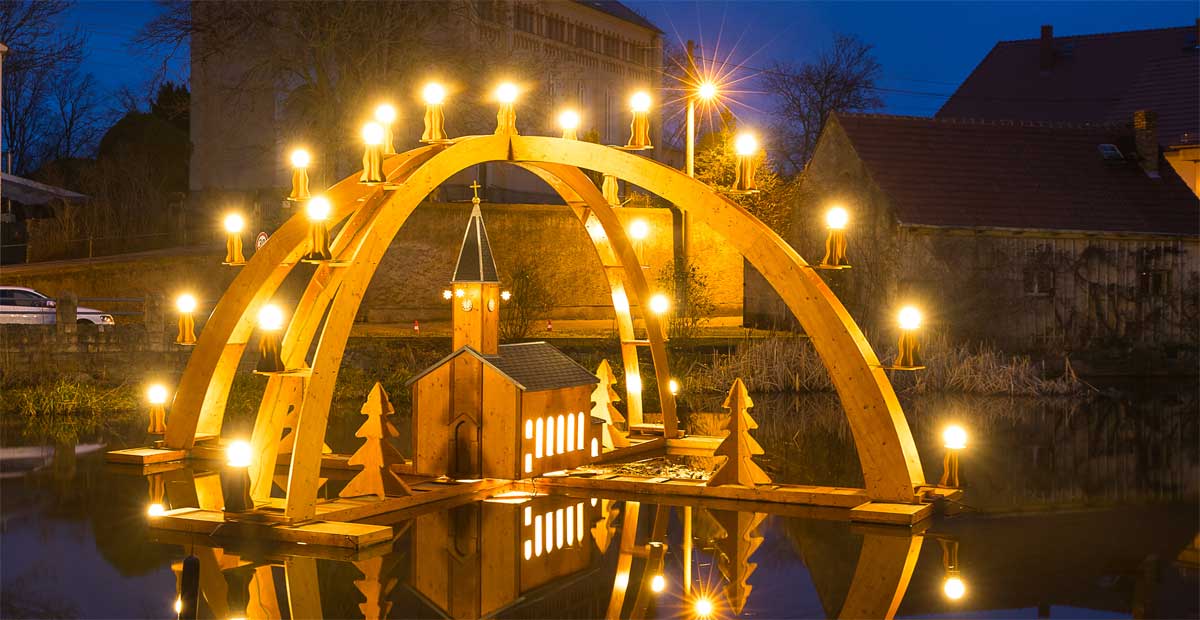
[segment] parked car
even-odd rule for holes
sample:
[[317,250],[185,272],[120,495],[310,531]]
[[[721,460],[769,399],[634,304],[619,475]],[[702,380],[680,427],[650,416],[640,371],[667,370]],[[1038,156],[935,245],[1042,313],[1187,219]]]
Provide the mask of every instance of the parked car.
[[[56,320],[56,301],[32,289],[22,287],[0,286],[0,324],[54,324]],[[99,310],[79,306],[77,310],[77,322],[101,325],[114,325],[113,316]]]

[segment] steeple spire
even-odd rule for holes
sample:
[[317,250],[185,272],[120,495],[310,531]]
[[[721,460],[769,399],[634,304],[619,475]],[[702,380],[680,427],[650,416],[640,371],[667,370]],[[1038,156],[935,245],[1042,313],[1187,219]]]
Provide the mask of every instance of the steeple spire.
[[486,230],[484,226],[479,205],[480,201],[478,190],[480,186],[476,181],[470,186],[474,189],[473,207],[464,237],[452,282],[499,282],[496,268]]

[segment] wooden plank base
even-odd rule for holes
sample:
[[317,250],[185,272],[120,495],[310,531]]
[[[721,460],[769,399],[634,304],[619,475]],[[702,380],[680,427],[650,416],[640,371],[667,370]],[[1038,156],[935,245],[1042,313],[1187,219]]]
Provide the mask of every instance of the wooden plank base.
[[706,436],[688,436],[679,438],[667,439],[667,455],[696,456],[713,456],[716,448],[723,441],[724,437]]
[[244,521],[227,521],[224,512],[194,508],[180,508],[151,519],[150,525],[152,529],[161,529],[200,535],[262,540],[281,543],[290,543],[354,549],[362,549],[378,543],[390,541],[392,537],[392,528],[388,526],[340,522],[317,522],[294,526]]
[[869,502],[853,508],[849,511],[851,521],[876,524],[909,526],[922,521],[933,515],[934,511],[934,504],[903,504],[876,502]]
[[853,508],[869,501],[865,490],[860,489],[820,486],[794,485],[762,485],[753,488],[733,485],[710,487],[701,480],[676,480],[635,476],[613,476],[576,475],[537,478],[534,482],[539,490],[550,490],[564,488],[586,489],[600,492],[611,491],[709,498],[843,508]]
[[179,450],[152,448],[131,448],[111,451],[106,453],[106,460],[111,463],[125,464],[142,466],[183,460],[187,455],[186,450]]

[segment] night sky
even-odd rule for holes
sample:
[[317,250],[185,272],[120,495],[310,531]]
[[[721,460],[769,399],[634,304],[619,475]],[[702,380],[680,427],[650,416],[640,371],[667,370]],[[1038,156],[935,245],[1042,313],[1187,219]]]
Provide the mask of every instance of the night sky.
[[[1054,24],[1056,35],[1065,35],[1189,25],[1198,17],[1196,2],[965,2],[943,3],[857,2],[671,2],[634,0],[626,3],[648,17],[677,42],[693,39],[705,46],[704,54],[751,67],[746,72],[780,61],[804,61],[828,45],[834,32],[853,33],[875,46],[885,74],[879,86],[889,114],[931,115],[998,40],[1037,38],[1041,23]],[[133,34],[160,9],[151,2],[81,2],[70,10],[64,25],[79,28],[89,36],[86,66],[109,90],[127,86],[140,92],[148,77],[164,67],[163,54],[150,56],[128,47]],[[187,76],[187,50],[179,50],[166,64],[166,75],[179,81]],[[750,108],[762,110],[769,104],[759,96],[743,96]],[[739,114],[756,115],[753,109],[740,109]]]

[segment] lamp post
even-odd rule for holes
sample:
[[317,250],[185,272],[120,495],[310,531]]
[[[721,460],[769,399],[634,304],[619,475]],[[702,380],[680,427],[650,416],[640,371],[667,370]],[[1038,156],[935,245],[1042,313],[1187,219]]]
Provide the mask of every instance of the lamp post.
[[386,183],[386,178],[383,168],[383,144],[385,137],[385,128],[377,122],[368,122],[363,127],[362,134],[365,145],[363,160],[363,171],[360,177],[360,183],[370,185]]
[[848,214],[846,210],[838,205],[828,210],[825,217],[828,233],[826,243],[826,251],[819,267],[827,269],[835,269],[848,268],[849,264],[846,255],[847,244],[845,237],[845,229],[848,222]]
[[625,148],[633,150],[652,149],[650,135],[649,112],[652,102],[650,95],[644,91],[638,91],[630,98],[630,105],[632,113],[631,136]]
[[562,131],[562,138],[568,140],[578,140],[577,131],[581,120],[579,114],[574,110],[568,109],[561,112],[558,117],[558,122]]
[[392,105],[384,103],[380,105],[375,109],[374,114],[375,120],[383,127],[383,132],[382,151],[384,155],[390,155],[396,153],[393,142],[392,126],[395,121],[397,114],[396,110]]
[[943,441],[946,452],[944,459],[943,474],[940,481],[940,486],[956,488],[960,487],[959,474],[959,453],[966,447],[967,435],[965,429],[958,425],[950,425],[943,431]]
[[753,193],[758,191],[755,183],[756,161],[759,145],[755,136],[749,133],[742,133],[736,137],[734,146],[737,159],[736,165],[735,192]]
[[164,434],[166,429],[165,422],[166,413],[165,406],[169,396],[167,388],[163,384],[156,383],[149,386],[147,393],[147,400],[150,406],[149,413],[149,424],[146,432],[152,434]]
[[267,304],[259,312],[257,318],[260,332],[259,350],[260,358],[256,368],[256,372],[263,373],[271,373],[284,372],[286,368],[281,358],[280,348],[284,317],[282,310],[274,304]]
[[445,130],[444,103],[446,92],[444,87],[438,83],[429,83],[423,89],[422,96],[426,106],[424,117],[424,130],[420,142],[431,143],[447,141],[449,136]]
[[245,220],[239,213],[231,213],[225,217],[223,224],[227,234],[227,253],[223,264],[234,266],[244,265],[246,262],[243,251],[243,245],[241,235],[245,225]]
[[251,445],[243,440],[235,440],[229,444],[226,450],[226,467],[221,470],[219,474],[225,505],[224,512],[244,513],[254,508],[254,503],[250,493],[250,482],[248,468],[252,461],[253,453]]
[[194,296],[190,294],[181,294],[176,301],[176,306],[179,313],[178,328],[177,337],[175,343],[188,346],[196,344],[195,326],[193,314],[197,306],[197,302]]
[[291,152],[290,158],[293,169],[292,182],[292,189],[288,199],[290,201],[301,201],[306,200],[310,197],[309,190],[309,178],[307,172],[307,168],[311,162],[311,155],[306,149],[298,148]]
[[903,370],[916,370],[924,367],[920,354],[920,347],[915,332],[920,328],[922,321],[921,311],[912,306],[905,306],[899,312],[898,321],[901,332],[898,345],[899,351],[895,363],[895,368]]
[[327,261],[332,259],[328,221],[331,211],[331,204],[324,196],[316,196],[309,201],[306,207],[306,215],[309,221],[309,251],[303,259],[311,261]]
[[520,92],[517,86],[510,82],[503,82],[496,89],[494,95],[499,104],[497,116],[497,127],[494,135],[519,135],[516,124],[515,101]]

